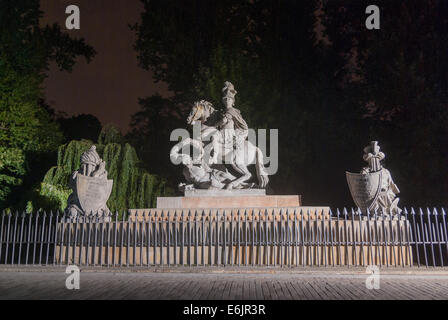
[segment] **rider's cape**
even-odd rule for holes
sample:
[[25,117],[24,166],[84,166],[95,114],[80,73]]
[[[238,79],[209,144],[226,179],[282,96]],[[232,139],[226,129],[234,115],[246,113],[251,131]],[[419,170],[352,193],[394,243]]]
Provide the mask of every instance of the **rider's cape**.
[[244,130],[242,131],[248,130],[248,126],[246,122],[241,115],[241,111],[237,109],[232,107],[227,109],[226,109],[225,113],[227,113],[231,115],[234,122],[234,128],[237,129]]

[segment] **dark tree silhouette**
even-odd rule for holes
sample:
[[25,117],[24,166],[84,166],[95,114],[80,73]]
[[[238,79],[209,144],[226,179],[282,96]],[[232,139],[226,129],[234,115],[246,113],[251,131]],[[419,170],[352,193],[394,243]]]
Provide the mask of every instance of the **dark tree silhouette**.
[[335,51],[346,57],[346,67],[351,70],[345,82],[351,82],[345,89],[348,95],[357,97],[351,104],[362,111],[365,118],[365,124],[369,129],[369,138],[381,141],[387,153],[386,165],[391,169],[397,183],[401,187],[403,203],[410,205],[446,205],[448,188],[448,153],[446,148],[448,141],[448,63],[446,56],[448,49],[448,3],[444,1],[383,1],[376,1],[381,13],[381,30],[369,31],[364,27],[365,11],[369,1],[326,1],[324,19],[327,34]]
[[[145,10],[139,23],[133,26],[137,35],[136,48],[141,66],[155,72],[156,78],[167,83],[174,94],[164,108],[177,115],[196,99],[208,99],[220,107],[220,90],[224,80],[232,80],[238,91],[236,103],[252,128],[279,128],[279,171],[271,180],[271,187],[275,193],[302,194],[306,204],[352,205],[344,174],[346,170],[357,171],[363,166],[362,149],[372,139],[378,139],[387,155],[386,163],[402,191],[402,204],[446,205],[447,177],[446,127],[447,61],[444,57],[447,51],[447,3],[442,1],[376,1],[381,8],[382,30],[369,31],[365,26],[365,9],[370,3],[363,1],[290,1],[286,0],[230,1],[185,0],[176,2],[143,0]],[[158,104],[153,101],[146,105],[132,123],[141,140],[154,141],[140,152],[151,154],[167,151],[172,144],[166,137],[155,142],[154,135],[160,125]],[[156,174],[164,166],[175,169],[167,160],[161,159]]]
[[66,141],[76,140],[80,140],[84,139],[86,140],[95,141],[101,132],[102,126],[98,118],[90,114],[81,114],[76,116],[68,117],[60,117],[56,120],[60,125],[61,130],[62,130]]
[[85,43],[83,39],[73,39],[67,34],[62,32],[58,24],[41,26],[38,21],[42,14],[39,9],[39,0],[20,0],[14,1],[0,0],[0,139],[0,207],[4,208],[18,204],[42,177],[49,160],[63,139],[62,133],[45,105],[42,84],[50,63],[54,61],[61,70],[71,71],[77,57],[84,56],[89,62],[95,53],[94,49]]

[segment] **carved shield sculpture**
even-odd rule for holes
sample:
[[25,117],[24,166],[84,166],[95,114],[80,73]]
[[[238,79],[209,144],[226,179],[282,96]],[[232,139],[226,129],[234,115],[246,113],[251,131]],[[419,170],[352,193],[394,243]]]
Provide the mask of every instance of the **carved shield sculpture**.
[[346,172],[347,180],[352,197],[356,205],[363,211],[367,209],[371,210],[379,196],[381,188],[382,180],[382,171],[372,173],[362,174]]
[[95,213],[99,210],[106,208],[106,203],[111,193],[113,184],[113,180],[109,180],[98,178],[90,177],[78,174],[76,178],[76,183],[78,199],[82,209],[86,214]]

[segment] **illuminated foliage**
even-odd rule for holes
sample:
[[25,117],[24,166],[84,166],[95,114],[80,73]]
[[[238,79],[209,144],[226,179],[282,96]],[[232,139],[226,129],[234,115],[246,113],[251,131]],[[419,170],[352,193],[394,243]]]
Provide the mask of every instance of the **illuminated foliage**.
[[[120,143],[110,142],[106,144],[97,144],[97,151],[106,163],[106,169],[108,173],[108,179],[114,179],[113,189],[107,205],[111,211],[120,211],[135,208],[148,208],[155,207],[157,196],[168,195],[174,193],[166,185],[165,180],[149,173],[141,167],[135,149],[128,143]],[[80,158],[83,152],[87,151],[93,143],[86,140],[78,141],[74,140],[59,147],[57,166],[51,168],[45,176],[39,190],[39,196],[35,208],[53,209],[64,210],[67,204],[67,199],[71,191],[68,185],[70,177],[74,171],[80,168]],[[119,140],[123,140],[116,128],[107,125],[100,134],[101,141],[111,141],[107,137],[112,135]]]

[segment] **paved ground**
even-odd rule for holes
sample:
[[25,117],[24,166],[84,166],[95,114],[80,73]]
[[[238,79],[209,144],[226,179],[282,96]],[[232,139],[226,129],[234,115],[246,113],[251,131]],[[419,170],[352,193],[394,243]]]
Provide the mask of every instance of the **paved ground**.
[[203,271],[199,273],[159,272],[80,272],[80,290],[66,290],[65,283],[67,276],[62,269],[51,271],[47,270],[19,272],[4,270],[0,270],[0,299],[143,299],[220,300],[224,299],[235,300],[271,299],[276,300],[320,300],[393,299],[448,299],[448,273],[382,274],[380,280],[380,289],[366,289],[366,274],[347,271],[342,273],[327,271],[322,272],[238,273],[219,273]]

